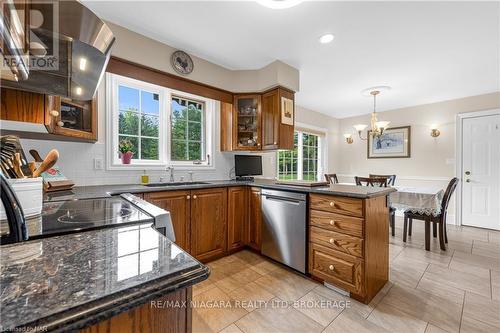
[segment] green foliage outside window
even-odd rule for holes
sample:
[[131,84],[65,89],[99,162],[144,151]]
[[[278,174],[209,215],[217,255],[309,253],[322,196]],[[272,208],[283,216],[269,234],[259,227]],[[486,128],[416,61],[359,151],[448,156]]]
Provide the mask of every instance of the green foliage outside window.
[[171,139],[171,159],[175,161],[193,161],[205,159],[203,150],[204,146],[203,128],[204,104],[199,102],[186,100],[178,97],[172,98]]

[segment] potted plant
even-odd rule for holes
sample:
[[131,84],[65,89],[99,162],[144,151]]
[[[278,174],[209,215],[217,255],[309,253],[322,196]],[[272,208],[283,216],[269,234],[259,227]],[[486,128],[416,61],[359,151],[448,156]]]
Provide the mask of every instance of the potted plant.
[[133,154],[133,145],[130,140],[126,139],[122,139],[119,144],[119,151],[121,159],[123,164],[130,164]]

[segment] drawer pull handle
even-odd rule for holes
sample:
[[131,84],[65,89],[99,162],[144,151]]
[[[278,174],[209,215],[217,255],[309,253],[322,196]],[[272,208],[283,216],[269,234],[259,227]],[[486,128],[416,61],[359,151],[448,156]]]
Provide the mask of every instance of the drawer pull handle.
[[329,203],[330,207],[334,207],[335,206],[335,202],[333,201],[332,201]]
[[334,271],[335,269],[334,265],[330,265],[329,268],[330,271]]

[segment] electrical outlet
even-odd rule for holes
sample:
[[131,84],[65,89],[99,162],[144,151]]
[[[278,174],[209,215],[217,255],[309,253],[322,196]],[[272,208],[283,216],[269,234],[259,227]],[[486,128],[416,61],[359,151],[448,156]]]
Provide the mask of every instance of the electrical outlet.
[[94,169],[97,170],[102,170],[103,168],[103,159],[101,158],[94,158]]

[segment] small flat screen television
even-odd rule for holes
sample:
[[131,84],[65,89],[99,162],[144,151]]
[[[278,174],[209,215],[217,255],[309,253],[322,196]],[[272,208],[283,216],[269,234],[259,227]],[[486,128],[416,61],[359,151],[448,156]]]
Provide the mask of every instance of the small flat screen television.
[[242,177],[249,176],[262,175],[262,156],[240,155],[235,155],[235,173],[236,177]]

